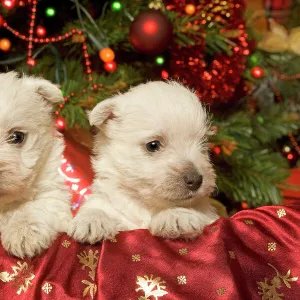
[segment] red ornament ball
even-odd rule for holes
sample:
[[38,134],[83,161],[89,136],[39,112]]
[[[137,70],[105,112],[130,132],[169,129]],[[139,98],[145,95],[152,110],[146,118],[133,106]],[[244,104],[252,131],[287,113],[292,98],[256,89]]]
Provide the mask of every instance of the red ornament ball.
[[104,65],[105,70],[108,72],[114,72],[116,70],[117,66],[116,62],[114,61],[109,61],[111,62],[106,62]]
[[57,130],[62,131],[65,129],[66,125],[65,119],[62,117],[58,117],[56,121],[56,125],[55,123]]
[[263,77],[264,76],[264,72],[262,68],[258,67],[253,67],[251,70],[251,74],[254,78],[258,79]]
[[189,4],[185,6],[185,10],[186,14],[191,15],[193,15],[195,13],[196,9],[195,5],[191,4]]
[[161,77],[166,80],[167,79],[169,78],[169,73],[167,71],[163,70],[161,73]]
[[33,67],[34,66],[36,65],[36,61],[33,59],[31,58],[27,60],[27,64]]
[[47,31],[46,30],[43,26],[39,25],[40,26],[37,26],[36,32],[37,36],[42,37],[46,36]]
[[145,54],[157,54],[161,53],[167,49],[170,45],[172,41],[173,35],[173,28],[172,24],[165,14],[160,11],[156,10],[148,10],[139,14],[135,19],[131,25],[130,30],[130,41],[134,48],[138,51]]
[[9,51],[11,47],[11,43],[10,40],[9,40],[5,38],[4,38],[0,40],[0,50],[1,50],[5,52]]

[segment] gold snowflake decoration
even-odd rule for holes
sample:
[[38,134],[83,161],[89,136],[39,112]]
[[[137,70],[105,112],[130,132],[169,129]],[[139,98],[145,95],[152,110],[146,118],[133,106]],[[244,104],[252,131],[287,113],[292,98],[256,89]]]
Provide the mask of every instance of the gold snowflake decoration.
[[286,212],[285,209],[281,208],[282,209],[278,209],[277,212],[278,217],[281,218],[285,216],[286,216]]
[[220,297],[221,296],[226,294],[226,290],[223,286],[222,288],[217,289],[217,293]]
[[182,248],[180,249],[179,250],[179,254],[183,256],[188,254],[188,249],[186,248]]
[[67,240],[64,240],[61,245],[66,248],[68,248],[71,244],[71,242]]
[[236,256],[234,251],[228,251],[229,255],[231,259],[236,259]]
[[258,282],[257,283],[259,292],[257,293],[262,296],[262,300],[279,300],[283,299],[284,295],[283,293],[279,293],[278,290],[282,288],[282,283],[284,283],[286,287],[290,289],[291,287],[290,282],[294,282],[298,280],[298,277],[290,277],[291,273],[289,269],[286,275],[280,275],[278,271],[275,267],[270,264],[267,264],[275,270],[276,274],[276,276],[274,276],[272,280],[265,278],[264,277],[264,281]]
[[177,276],[177,280],[179,285],[183,285],[187,283],[187,281],[186,276],[182,275],[181,276]]
[[42,287],[42,290],[47,294],[49,294],[52,290],[52,285],[50,283],[46,282]]
[[[150,275],[150,277],[146,275],[142,276],[144,277],[138,276],[137,277],[137,282],[136,282],[139,287],[136,290],[136,292],[143,291],[144,295],[139,297],[138,300],[151,300],[153,299],[158,300],[159,296],[160,298],[169,293],[166,290],[165,281],[161,280],[161,278],[159,277],[155,277],[155,279],[153,275]],[[154,298],[149,298],[152,296]]]
[[136,255],[132,255],[132,260],[133,262],[137,262],[141,261],[141,256],[138,254],[134,254]]
[[33,284],[31,281],[35,278],[35,274],[31,273],[31,269],[26,262],[20,263],[22,262],[18,261],[16,266],[12,266],[13,273],[5,272],[0,272],[0,280],[3,282],[13,282],[13,286],[17,289],[17,293],[19,296],[22,292],[26,292],[29,286]]
[[252,225],[255,223],[251,220],[245,220],[244,223],[248,225]]
[[268,243],[268,251],[275,251],[277,246],[275,242],[272,242]]

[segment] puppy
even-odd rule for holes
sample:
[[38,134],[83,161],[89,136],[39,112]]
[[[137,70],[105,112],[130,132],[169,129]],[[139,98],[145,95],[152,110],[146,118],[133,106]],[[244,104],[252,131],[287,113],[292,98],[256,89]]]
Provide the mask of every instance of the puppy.
[[65,231],[68,223],[72,218],[69,201],[70,194],[63,181],[62,177],[58,175],[64,144],[62,137],[56,134],[51,115],[53,103],[63,101],[62,94],[58,88],[46,80],[25,76],[21,78],[14,72],[0,74],[0,203],[0,223],[1,241],[4,248],[11,254],[21,258],[34,256],[49,247],[59,232]]
[[150,82],[133,88],[128,92],[99,103],[89,115],[90,124],[96,126],[99,130],[95,138],[93,167],[96,175],[93,185],[93,193],[82,207],[69,228],[69,234],[80,242],[94,243],[103,239],[110,239],[121,230],[148,229],[155,235],[167,238],[174,238],[183,237],[192,238],[200,234],[205,226],[212,223],[218,218],[214,210],[209,204],[209,196],[215,186],[215,174],[209,159],[207,137],[211,134],[206,112],[194,93],[175,82]]

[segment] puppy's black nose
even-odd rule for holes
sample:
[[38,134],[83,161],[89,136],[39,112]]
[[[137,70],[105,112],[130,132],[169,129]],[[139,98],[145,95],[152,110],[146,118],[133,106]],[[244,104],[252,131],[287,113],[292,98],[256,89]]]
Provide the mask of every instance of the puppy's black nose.
[[191,172],[189,172],[184,175],[184,180],[186,185],[189,190],[194,191],[198,190],[200,187],[203,181],[203,176],[198,173],[199,172],[193,171]]

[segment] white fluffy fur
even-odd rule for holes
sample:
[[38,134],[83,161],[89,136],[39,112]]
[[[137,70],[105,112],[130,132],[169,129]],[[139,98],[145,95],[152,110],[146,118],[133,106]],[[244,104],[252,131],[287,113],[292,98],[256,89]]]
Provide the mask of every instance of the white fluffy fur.
[[[100,128],[95,139],[93,164],[96,176],[93,186],[93,193],[82,207],[69,228],[69,234],[79,241],[93,243],[103,239],[112,238],[119,230],[149,229],[154,235],[170,238],[186,237],[193,238],[202,232],[203,227],[214,222],[217,218],[215,211],[209,204],[208,197],[215,187],[215,174],[208,157],[207,137],[210,133],[206,112],[194,93],[176,82],[150,82],[134,88],[122,95],[118,95],[97,105],[90,114],[90,124]],[[184,173],[194,167],[203,177],[203,183],[199,190],[193,192],[187,189],[183,179]],[[151,153],[147,151],[146,144],[154,140],[159,140],[163,146],[158,152]]]
[[[0,200],[0,227],[2,246],[11,254],[23,258],[32,257],[49,247],[59,232],[66,231],[67,225],[72,218],[69,204],[70,194],[64,183],[63,177],[57,175],[64,146],[63,138],[55,130],[51,115],[54,103],[63,100],[60,90],[54,85],[43,79],[28,77],[19,78],[15,72],[0,74]],[[26,133],[26,137],[23,143],[18,145],[9,143],[9,137],[15,131],[20,131]]]

